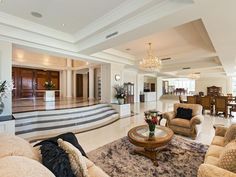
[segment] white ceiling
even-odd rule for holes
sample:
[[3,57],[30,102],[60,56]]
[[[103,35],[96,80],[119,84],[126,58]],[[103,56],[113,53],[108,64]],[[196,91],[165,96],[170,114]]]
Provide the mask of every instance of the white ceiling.
[[[84,27],[98,18],[104,15],[114,8],[126,0],[3,0],[3,3],[0,4],[0,11],[2,11],[15,16],[43,25],[65,32],[70,33],[74,33],[80,30]],[[43,18],[36,18],[31,15],[32,11],[41,13]],[[63,23],[66,26],[62,26]]]
[[[113,49],[127,53],[137,60],[137,65],[142,58],[146,57],[147,45],[150,41],[152,44],[152,48],[154,55],[159,57],[160,59],[165,58],[171,58],[171,60],[167,60],[162,62],[162,67],[161,72],[172,75],[182,77],[192,73],[199,72],[203,75],[210,69],[214,69],[214,73],[220,74],[224,73],[222,66],[212,45],[204,25],[200,19],[166,30],[167,31],[160,32],[131,41],[113,48]],[[191,69],[187,70],[183,70],[184,67],[190,67]]]
[[[162,72],[171,75],[186,75],[191,72],[200,72],[204,75],[236,75],[236,32],[236,13],[235,9],[236,5],[236,0],[156,0],[99,0],[94,1],[90,0],[49,0],[4,0],[0,5],[0,40],[8,41],[19,45],[38,49],[77,59],[81,59],[102,62],[114,62],[128,65],[132,67],[138,67],[134,64],[145,55],[145,43],[152,42],[154,50],[157,56],[162,57],[170,57],[173,59],[163,62]],[[43,18],[36,19],[30,15],[30,11],[36,11],[42,13]],[[117,31],[117,35],[107,39],[106,36]],[[186,71],[182,71],[181,68],[191,66],[191,70]],[[132,51],[125,51],[128,47]],[[65,26],[61,26],[64,22]]]

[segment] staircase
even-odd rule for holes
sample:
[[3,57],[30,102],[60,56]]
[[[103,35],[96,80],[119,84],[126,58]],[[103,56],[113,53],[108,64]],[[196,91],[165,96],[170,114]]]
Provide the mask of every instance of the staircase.
[[86,131],[100,127],[111,123],[119,119],[118,113],[108,104],[98,104],[94,105],[84,107],[65,109],[57,110],[37,111],[13,114],[16,120],[15,122],[16,134],[17,135],[30,141],[34,140],[41,139],[57,135],[63,133],[68,132],[72,132],[76,133]]

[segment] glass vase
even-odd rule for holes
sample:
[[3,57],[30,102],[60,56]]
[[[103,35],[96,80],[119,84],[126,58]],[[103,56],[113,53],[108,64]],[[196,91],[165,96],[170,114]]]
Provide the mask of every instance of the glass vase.
[[156,125],[154,124],[149,124],[149,136],[151,137],[155,135],[155,131]]

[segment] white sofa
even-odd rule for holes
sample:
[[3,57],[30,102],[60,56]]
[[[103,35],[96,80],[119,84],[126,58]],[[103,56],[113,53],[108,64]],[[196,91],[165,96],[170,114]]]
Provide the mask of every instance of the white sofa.
[[[38,147],[33,147],[30,143],[23,139],[14,135],[0,134],[0,176],[3,177],[55,177],[48,169],[41,164],[41,154]],[[85,157],[83,157],[86,163],[86,164],[88,171],[89,177],[109,177],[102,169],[97,166],[91,161]]]

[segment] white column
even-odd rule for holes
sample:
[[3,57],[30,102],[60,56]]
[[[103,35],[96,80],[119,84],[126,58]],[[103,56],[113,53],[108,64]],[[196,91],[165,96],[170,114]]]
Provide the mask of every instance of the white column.
[[90,67],[89,70],[89,99],[92,99],[90,100],[94,99],[94,68]]
[[72,97],[72,69],[71,71],[72,67],[72,61],[71,59],[67,59],[67,65],[66,80],[66,97]]
[[[11,43],[0,41],[0,80],[4,80],[11,81],[12,79],[12,43]],[[7,98],[3,98],[3,102],[5,106],[3,113],[0,116],[12,115],[12,97],[11,93],[10,93]]]
[[83,97],[84,99],[88,99],[88,73],[84,74],[83,75]]
[[137,91],[136,96],[136,101],[139,102],[140,102],[140,93],[143,92],[144,88],[144,75],[142,74],[137,74],[136,79],[137,86],[136,87]]
[[111,64],[102,64],[101,67],[101,101],[105,103],[110,103],[112,98],[111,97],[111,86],[112,88],[111,83]]
[[76,88],[77,90],[76,85],[76,81],[77,83],[76,78],[77,71],[72,71],[73,83],[73,91],[72,95],[75,99],[77,95],[76,94]]
[[156,84],[157,99],[158,101],[160,98],[163,94],[162,81],[162,77],[157,77]]
[[66,97],[67,93],[67,87],[66,89],[67,85],[66,87],[67,82],[67,78],[66,74],[67,76],[67,72],[68,71],[64,70],[62,72],[62,76],[61,89],[60,87],[62,94],[61,93],[62,97]]

